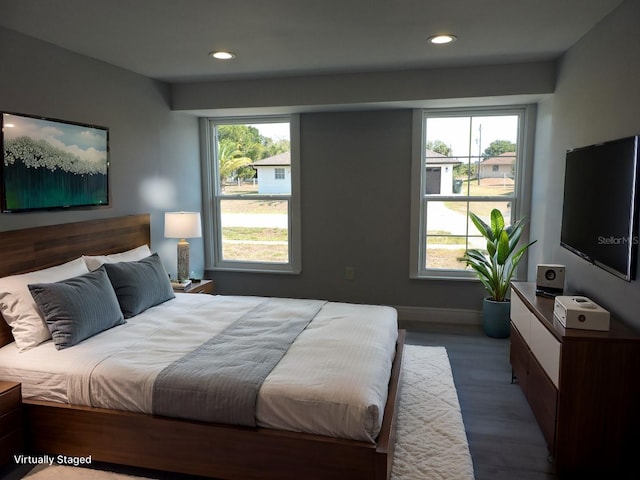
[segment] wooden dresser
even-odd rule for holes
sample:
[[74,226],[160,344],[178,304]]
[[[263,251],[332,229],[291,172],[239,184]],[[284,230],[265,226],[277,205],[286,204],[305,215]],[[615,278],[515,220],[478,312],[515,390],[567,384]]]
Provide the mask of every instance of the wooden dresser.
[[543,432],[558,473],[573,473],[601,471],[610,474],[616,470],[625,471],[639,466],[635,460],[640,451],[640,334],[612,317],[609,332],[566,329],[553,317],[553,299],[535,296],[535,284],[514,282],[512,286],[511,305],[511,339],[510,360],[515,375]]
[[22,424],[21,405],[21,386],[17,383],[4,381],[0,381],[0,467],[5,465],[13,460],[13,455],[22,452],[23,440]]

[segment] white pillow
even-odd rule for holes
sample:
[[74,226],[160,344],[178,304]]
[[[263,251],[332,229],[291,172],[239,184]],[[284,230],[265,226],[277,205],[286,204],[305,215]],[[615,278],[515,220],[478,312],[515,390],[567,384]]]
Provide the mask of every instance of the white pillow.
[[37,345],[52,337],[44,319],[41,315],[28,288],[28,284],[41,283],[51,283],[88,273],[88,268],[81,257],[64,264],[49,268],[32,272],[0,278],[0,312],[11,328],[18,350],[24,351]]
[[145,244],[133,249],[121,253],[99,256],[84,256],[82,257],[86,264],[87,268],[91,271],[97,270],[102,265],[105,263],[113,263],[122,262],[137,261],[152,255],[149,247]]

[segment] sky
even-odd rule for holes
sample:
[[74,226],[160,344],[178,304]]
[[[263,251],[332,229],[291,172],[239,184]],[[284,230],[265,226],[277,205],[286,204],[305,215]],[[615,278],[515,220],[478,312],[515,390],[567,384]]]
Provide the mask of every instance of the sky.
[[[466,117],[431,117],[427,119],[427,142],[431,141],[440,140],[452,148],[452,156],[465,156],[472,155],[479,156],[494,140],[508,140],[517,144],[518,131],[517,124],[519,118],[515,115],[504,115],[502,116]],[[481,136],[481,144],[477,143]]]
[[289,140],[290,134],[289,123],[262,123],[250,125],[257,128],[261,135],[276,140],[285,139]]
[[[452,147],[453,156],[479,155],[495,140],[509,140],[517,144],[518,129],[517,125],[518,117],[514,115],[501,116],[469,117],[447,117],[429,118],[427,126],[427,140],[440,140]],[[264,136],[276,140],[283,139],[289,139],[289,123],[261,123],[252,125]],[[471,152],[469,152],[469,134],[471,138]],[[481,138],[481,144],[477,141]]]
[[98,163],[107,161],[107,130],[67,123],[4,113],[3,118],[3,134],[7,139],[26,136],[36,140],[44,140],[55,147],[75,155],[85,161]]

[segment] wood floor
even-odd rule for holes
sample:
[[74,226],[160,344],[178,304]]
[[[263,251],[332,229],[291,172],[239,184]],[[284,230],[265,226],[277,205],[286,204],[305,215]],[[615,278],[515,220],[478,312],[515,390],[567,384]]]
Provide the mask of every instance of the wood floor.
[[552,465],[548,460],[548,451],[541,432],[519,386],[511,383],[511,368],[509,362],[509,339],[493,339],[485,336],[480,327],[412,323],[400,325],[408,330],[407,343],[422,345],[441,345],[447,348],[474,466],[476,480],[538,480],[557,479]]
[[[476,480],[557,480],[552,466],[548,461],[548,452],[541,432],[518,385],[511,383],[511,370],[509,362],[509,340],[499,340],[486,337],[480,327],[406,323],[400,326],[408,329],[407,343],[421,345],[438,345],[447,347],[474,466]],[[0,478],[11,480],[20,479],[28,469],[8,468],[0,471]],[[115,466],[103,466],[109,469],[123,473],[143,475],[149,473],[142,470],[122,468]],[[154,472],[156,479],[175,479],[176,475]],[[183,479],[198,477],[178,476]]]

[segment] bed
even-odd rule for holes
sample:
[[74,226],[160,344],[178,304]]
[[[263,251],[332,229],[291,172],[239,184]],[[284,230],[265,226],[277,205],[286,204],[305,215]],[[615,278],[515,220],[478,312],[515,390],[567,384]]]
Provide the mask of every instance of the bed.
[[[297,412],[292,404],[275,403],[272,411],[256,412],[257,425],[240,426],[198,419],[178,418],[150,411],[144,400],[135,400],[132,405],[120,405],[107,381],[101,396],[108,400],[100,407],[83,405],[82,394],[89,389],[81,386],[72,394],[54,386],[32,390],[25,388],[23,404],[28,445],[33,452],[82,456],[91,455],[93,460],[219,478],[295,478],[389,479],[393,454],[396,414],[404,332],[393,331],[396,341],[390,356],[391,368],[384,389],[379,421],[372,428],[339,430],[340,425],[323,428],[324,422],[287,424],[287,412]],[[149,242],[149,215],[130,216],[0,233],[0,249],[14,253],[0,258],[0,277],[58,265],[85,254],[105,255],[125,251]],[[331,303],[319,305],[312,322],[296,339],[287,354],[276,367],[300,372],[301,356],[297,360],[294,355],[310,348],[310,339],[321,325],[332,325],[331,319],[352,315],[349,309],[372,309],[365,312],[358,310],[353,317],[384,314],[384,307],[338,305]],[[187,311],[186,305],[196,304],[199,309],[209,310],[209,316],[220,311],[220,323],[224,324],[222,314],[228,310],[242,317],[248,307],[232,297],[195,296],[191,294],[177,294],[176,299],[159,306],[157,310],[169,310],[169,315]],[[99,353],[101,347],[95,337],[68,350],[66,363],[87,363],[87,369],[104,364],[102,359],[71,361],[76,352]],[[148,328],[158,321],[153,317],[155,310],[150,309],[104,335]],[[0,338],[0,357],[13,348],[11,332],[5,322],[0,321]],[[19,364],[11,364],[5,374],[29,384],[27,372],[21,372]],[[199,324],[196,316],[185,313],[183,322],[194,321],[188,331],[199,331],[209,325]],[[272,300],[248,296],[244,301],[260,309]],[[50,345],[44,361],[57,369],[55,351]],[[140,350],[152,350],[162,343],[163,335],[152,341],[151,335],[143,334],[153,342]],[[277,392],[269,376],[261,390]],[[218,331],[214,321],[210,335]],[[134,378],[128,390],[136,389]],[[149,362],[136,357],[135,362]],[[50,378],[54,378],[56,372],[49,372]],[[116,370],[124,365],[116,362]]]

